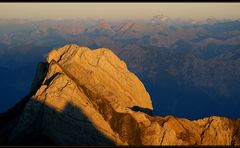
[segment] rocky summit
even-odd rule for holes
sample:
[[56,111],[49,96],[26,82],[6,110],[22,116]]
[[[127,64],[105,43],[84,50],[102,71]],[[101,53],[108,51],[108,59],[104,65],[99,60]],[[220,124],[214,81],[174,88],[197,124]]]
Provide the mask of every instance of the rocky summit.
[[177,118],[173,116],[157,117],[159,116],[152,116],[153,107],[150,97],[144,86],[137,76],[130,72],[127,68],[126,64],[117,57],[111,50],[104,48],[93,50],[86,47],[81,47],[71,44],[50,52],[47,57],[46,62],[39,63],[33,83],[29,94],[25,97],[12,108],[0,115],[0,145],[240,145],[240,119],[230,119],[223,117],[214,116],[192,121],[184,118]]

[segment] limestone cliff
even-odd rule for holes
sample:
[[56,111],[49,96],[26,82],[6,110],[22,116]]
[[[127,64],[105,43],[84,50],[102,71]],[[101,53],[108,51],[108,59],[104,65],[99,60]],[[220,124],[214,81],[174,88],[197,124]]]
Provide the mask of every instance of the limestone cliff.
[[50,52],[45,63],[39,63],[35,78],[30,93],[11,109],[0,116],[0,145],[17,145],[21,144],[40,145],[240,145],[240,119],[229,119],[222,117],[208,117],[200,120],[192,121],[182,118],[176,118],[172,116],[160,117],[150,116],[153,109],[150,97],[144,86],[138,78],[132,73],[128,71],[126,64],[117,57],[111,50],[104,48],[93,50],[75,45],[67,45],[59,49]]

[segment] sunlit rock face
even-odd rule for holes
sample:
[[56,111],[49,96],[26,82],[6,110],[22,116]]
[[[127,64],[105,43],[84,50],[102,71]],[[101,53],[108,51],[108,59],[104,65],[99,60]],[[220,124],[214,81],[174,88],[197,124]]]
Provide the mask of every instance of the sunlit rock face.
[[152,109],[152,106],[149,94],[148,93],[139,79],[132,73],[127,70],[126,64],[122,61],[112,52],[109,49],[103,48],[98,49],[93,51],[88,48],[84,47],[80,47],[75,45],[68,45],[64,47],[57,50],[53,50],[48,56],[47,60],[49,64],[50,63],[56,61],[62,71],[65,71],[66,73],[75,83],[85,87],[96,94],[101,96],[108,101],[112,103],[113,106],[118,106],[126,108],[128,107],[137,106],[144,108]]
[[36,75],[30,93],[11,109],[0,116],[0,145],[16,145],[20,144],[25,145],[240,145],[240,119],[233,120],[222,117],[208,117],[203,119],[192,121],[182,118],[176,118],[172,116],[160,117],[151,116],[153,109],[150,97],[144,86],[138,78],[128,70],[126,64],[122,61],[109,49],[103,48],[92,50],[86,47],[80,47],[76,45],[67,45],[49,53],[47,57],[47,61],[38,65]]

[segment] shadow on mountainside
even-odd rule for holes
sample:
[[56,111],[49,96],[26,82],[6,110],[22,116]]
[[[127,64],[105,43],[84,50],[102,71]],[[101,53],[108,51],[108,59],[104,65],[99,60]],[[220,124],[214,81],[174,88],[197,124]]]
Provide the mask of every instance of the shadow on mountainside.
[[[6,112],[0,116],[1,125],[0,130],[0,145],[30,145],[34,146],[43,145],[52,145],[91,146],[97,145],[100,146],[115,145],[114,142],[101,133],[89,120],[80,109],[71,103],[67,103],[63,111],[61,112],[55,110],[47,105],[33,99],[29,99],[28,103],[24,102],[27,98],[24,99],[17,105],[19,106],[14,109],[10,110]],[[23,107],[19,104],[27,104]],[[19,109],[21,108],[21,110],[16,110]]]

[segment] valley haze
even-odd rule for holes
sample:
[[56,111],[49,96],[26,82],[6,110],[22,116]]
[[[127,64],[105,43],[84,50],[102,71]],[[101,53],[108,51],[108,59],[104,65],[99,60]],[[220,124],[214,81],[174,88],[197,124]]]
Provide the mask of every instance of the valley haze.
[[203,20],[208,18],[225,19],[239,19],[240,9],[240,3],[110,3],[104,2],[106,3],[1,3],[0,6],[1,11],[0,18],[9,19],[42,19],[40,20],[47,19],[105,19],[109,20],[144,19],[150,19],[153,15],[162,14],[175,19],[179,18],[182,19],[188,19]]

